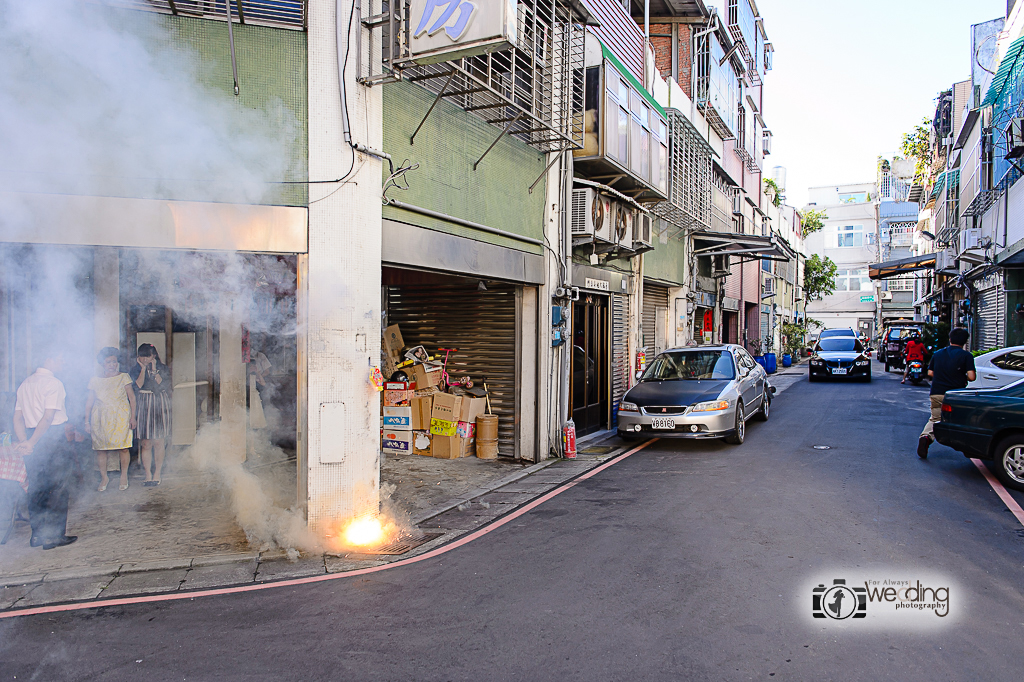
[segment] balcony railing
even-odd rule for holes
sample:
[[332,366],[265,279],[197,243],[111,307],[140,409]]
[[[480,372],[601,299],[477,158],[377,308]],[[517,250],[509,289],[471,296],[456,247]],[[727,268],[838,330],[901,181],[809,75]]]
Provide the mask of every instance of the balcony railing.
[[[230,12],[232,20],[239,23],[274,26],[299,30],[304,30],[306,25],[306,0],[230,0]],[[228,9],[225,4],[225,0],[88,0],[89,2],[131,9],[152,11],[165,14],[189,16],[225,21],[228,17]]]
[[655,206],[654,213],[682,229],[687,228],[697,230],[712,228],[712,159],[713,150],[692,124],[677,109],[666,109],[669,126],[669,199]]

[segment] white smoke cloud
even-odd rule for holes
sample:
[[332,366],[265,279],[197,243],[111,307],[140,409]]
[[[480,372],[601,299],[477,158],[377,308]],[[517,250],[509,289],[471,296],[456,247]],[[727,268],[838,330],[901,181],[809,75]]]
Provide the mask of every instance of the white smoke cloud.
[[183,40],[168,31],[165,17],[154,13],[111,9],[79,0],[0,0],[0,174],[8,189],[35,192],[178,199],[206,199],[258,203],[275,181],[284,180],[293,169],[288,151],[297,134],[298,122],[279,100],[262,111],[245,108],[235,96],[200,84],[198,55]]

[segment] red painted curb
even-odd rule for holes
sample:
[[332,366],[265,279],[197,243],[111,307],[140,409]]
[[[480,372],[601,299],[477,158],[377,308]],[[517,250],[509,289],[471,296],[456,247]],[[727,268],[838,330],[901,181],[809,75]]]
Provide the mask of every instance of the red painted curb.
[[0,619],[126,605],[182,600],[302,585],[369,574],[410,565],[442,555],[467,544],[501,527],[534,509],[540,505],[656,442],[659,439],[652,439],[564,484],[488,525],[443,546],[414,557],[379,566],[332,574],[257,584],[177,593],[110,599],[101,599],[65,604],[43,606],[0,612]]

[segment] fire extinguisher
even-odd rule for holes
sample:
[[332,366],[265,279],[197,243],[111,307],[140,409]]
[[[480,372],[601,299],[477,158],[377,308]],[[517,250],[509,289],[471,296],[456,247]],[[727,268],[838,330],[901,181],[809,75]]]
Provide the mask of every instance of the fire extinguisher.
[[567,459],[576,459],[577,454],[576,443],[576,431],[574,422],[571,418],[563,428],[563,441],[564,457]]
[[642,374],[644,372],[646,364],[646,348],[641,348],[643,349],[638,350],[636,357],[636,370],[638,374]]

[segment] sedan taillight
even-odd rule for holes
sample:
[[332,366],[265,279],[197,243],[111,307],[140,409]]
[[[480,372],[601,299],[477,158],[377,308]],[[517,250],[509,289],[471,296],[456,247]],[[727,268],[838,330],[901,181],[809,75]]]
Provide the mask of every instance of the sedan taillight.
[[949,404],[944,403],[941,408],[942,413],[952,413],[953,409],[951,405]]

